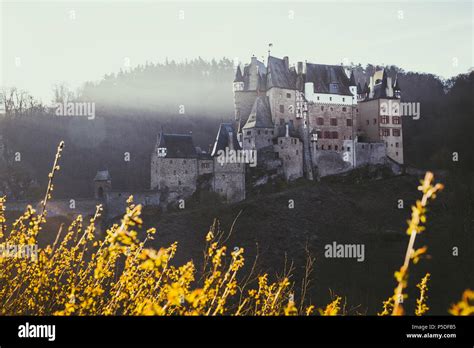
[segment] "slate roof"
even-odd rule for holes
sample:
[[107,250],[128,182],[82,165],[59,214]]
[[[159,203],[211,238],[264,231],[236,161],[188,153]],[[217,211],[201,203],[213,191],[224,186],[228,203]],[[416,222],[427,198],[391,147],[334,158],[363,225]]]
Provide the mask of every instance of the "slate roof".
[[268,96],[258,96],[255,101],[246,123],[242,129],[255,128],[273,128],[273,124],[271,115],[271,111],[270,104]]
[[284,59],[280,59],[275,57],[270,56],[268,57],[267,80],[267,88],[276,87],[288,89],[296,89],[297,72],[293,69],[290,69],[286,67]]
[[[228,123],[221,123],[212,151],[211,156],[216,156],[219,150],[223,150],[227,147],[232,150],[242,150],[238,141],[236,132],[232,124]],[[231,142],[230,133],[232,133],[232,142],[233,146],[231,146]]]
[[258,68],[257,85],[258,83],[257,90],[266,90],[266,68],[264,63],[253,57],[252,62],[248,65],[245,66],[243,72],[241,81],[240,81],[238,76],[239,72],[239,69],[237,70],[234,82],[239,82],[244,82],[244,91],[249,91],[250,77],[250,68],[253,63]]
[[343,95],[352,95],[349,89],[350,83],[351,83],[345,72],[343,67],[339,65],[332,65],[316,64],[306,63],[306,82],[312,82],[314,85],[314,93],[327,93]]
[[235,82],[244,82],[243,76],[239,65],[237,68],[236,75],[234,81]]
[[196,158],[197,154],[196,149],[193,143],[192,136],[188,134],[169,134],[161,133],[157,147],[160,148],[166,148],[166,154],[165,158]]
[[99,172],[98,170],[94,179],[94,181],[107,181],[111,180],[111,178],[110,174],[108,170],[100,170]]
[[355,86],[356,84],[355,79],[354,72],[355,71],[351,70],[350,81],[350,86]]

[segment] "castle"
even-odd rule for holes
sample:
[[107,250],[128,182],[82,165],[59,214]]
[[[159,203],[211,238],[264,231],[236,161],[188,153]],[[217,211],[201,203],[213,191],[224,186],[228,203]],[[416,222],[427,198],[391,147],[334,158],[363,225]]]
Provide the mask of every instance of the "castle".
[[[290,66],[288,57],[280,58],[269,56],[266,65],[255,57],[244,67],[237,66],[233,84],[235,117],[233,122],[221,124],[211,152],[207,153],[194,145],[191,134],[169,134],[160,132],[151,158],[151,181],[149,191],[134,194],[139,203],[146,205],[165,204],[187,198],[200,188],[217,193],[227,202],[236,202],[246,199],[246,176],[251,169],[247,163],[236,161],[222,161],[218,155],[224,152],[255,152],[256,164],[261,173],[271,173],[288,181],[304,177],[310,181],[323,176],[346,172],[354,168],[370,164],[389,164],[398,168],[403,162],[403,142],[400,109],[401,90],[397,79],[392,80],[383,69],[375,71],[363,88],[356,81],[353,71],[346,71],[342,65],[328,65],[298,62],[296,66]],[[114,202],[123,194],[111,190],[111,179],[108,172],[99,172],[95,178],[96,198]]]

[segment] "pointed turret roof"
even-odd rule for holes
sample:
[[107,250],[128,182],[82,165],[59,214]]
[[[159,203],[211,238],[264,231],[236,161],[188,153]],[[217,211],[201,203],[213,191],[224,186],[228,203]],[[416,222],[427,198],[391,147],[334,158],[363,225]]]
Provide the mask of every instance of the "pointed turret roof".
[[237,135],[232,124],[228,123],[222,123],[220,126],[211,154],[211,156],[216,156],[219,150],[225,150],[226,147],[232,150],[241,150],[241,148],[237,138]]
[[401,91],[398,81],[398,75],[396,75],[395,80],[393,85],[393,89],[399,91]]
[[243,76],[239,65],[237,68],[235,77],[234,82],[244,82]]
[[248,119],[243,129],[254,128],[273,128],[273,124],[271,116],[271,111],[270,104],[268,96],[258,96],[255,101]]
[[349,84],[350,83],[349,85],[352,86],[356,86],[355,78],[354,74],[354,70],[351,70],[350,80]]

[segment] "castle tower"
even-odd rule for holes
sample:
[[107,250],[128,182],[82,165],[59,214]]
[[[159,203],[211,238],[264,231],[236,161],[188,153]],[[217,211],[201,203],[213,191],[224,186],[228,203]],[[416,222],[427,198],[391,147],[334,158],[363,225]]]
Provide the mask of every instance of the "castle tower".
[[97,171],[96,175],[94,179],[94,195],[95,199],[100,200],[105,200],[106,196],[106,194],[110,191],[112,187],[111,178],[110,174],[108,170],[100,170],[102,171]]
[[350,92],[352,93],[354,97],[353,98],[353,102],[354,100],[356,104],[357,102],[357,100],[356,99],[358,94],[357,91],[358,90],[357,85],[355,81],[354,70],[351,70],[350,78],[349,87]]
[[401,90],[399,86],[398,79],[398,75],[397,77],[396,75],[395,80],[393,87],[394,94],[395,98],[400,99],[401,97]]
[[244,81],[242,73],[239,65],[237,68],[236,74],[235,78],[233,82],[233,88],[234,92],[237,91],[243,91],[244,89]]

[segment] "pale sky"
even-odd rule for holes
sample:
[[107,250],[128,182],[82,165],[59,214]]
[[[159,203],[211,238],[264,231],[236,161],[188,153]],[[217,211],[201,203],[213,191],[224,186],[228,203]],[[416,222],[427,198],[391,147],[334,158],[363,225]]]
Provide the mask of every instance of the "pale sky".
[[433,73],[448,78],[473,68],[473,1],[379,1],[237,1],[80,1],[0,1],[1,37],[0,50],[0,87],[18,86],[49,103],[51,96],[52,84],[65,81],[74,88],[86,81],[98,81],[105,73],[118,72],[128,60],[132,67],[147,61],[162,62],[167,58],[179,61],[200,56],[207,59],[226,57],[247,63],[253,53],[258,57],[267,56],[268,43],[273,43],[271,54],[278,57],[288,55],[291,63],[306,60],[313,63],[336,64],[343,62],[382,64],[393,64],[410,71]]

